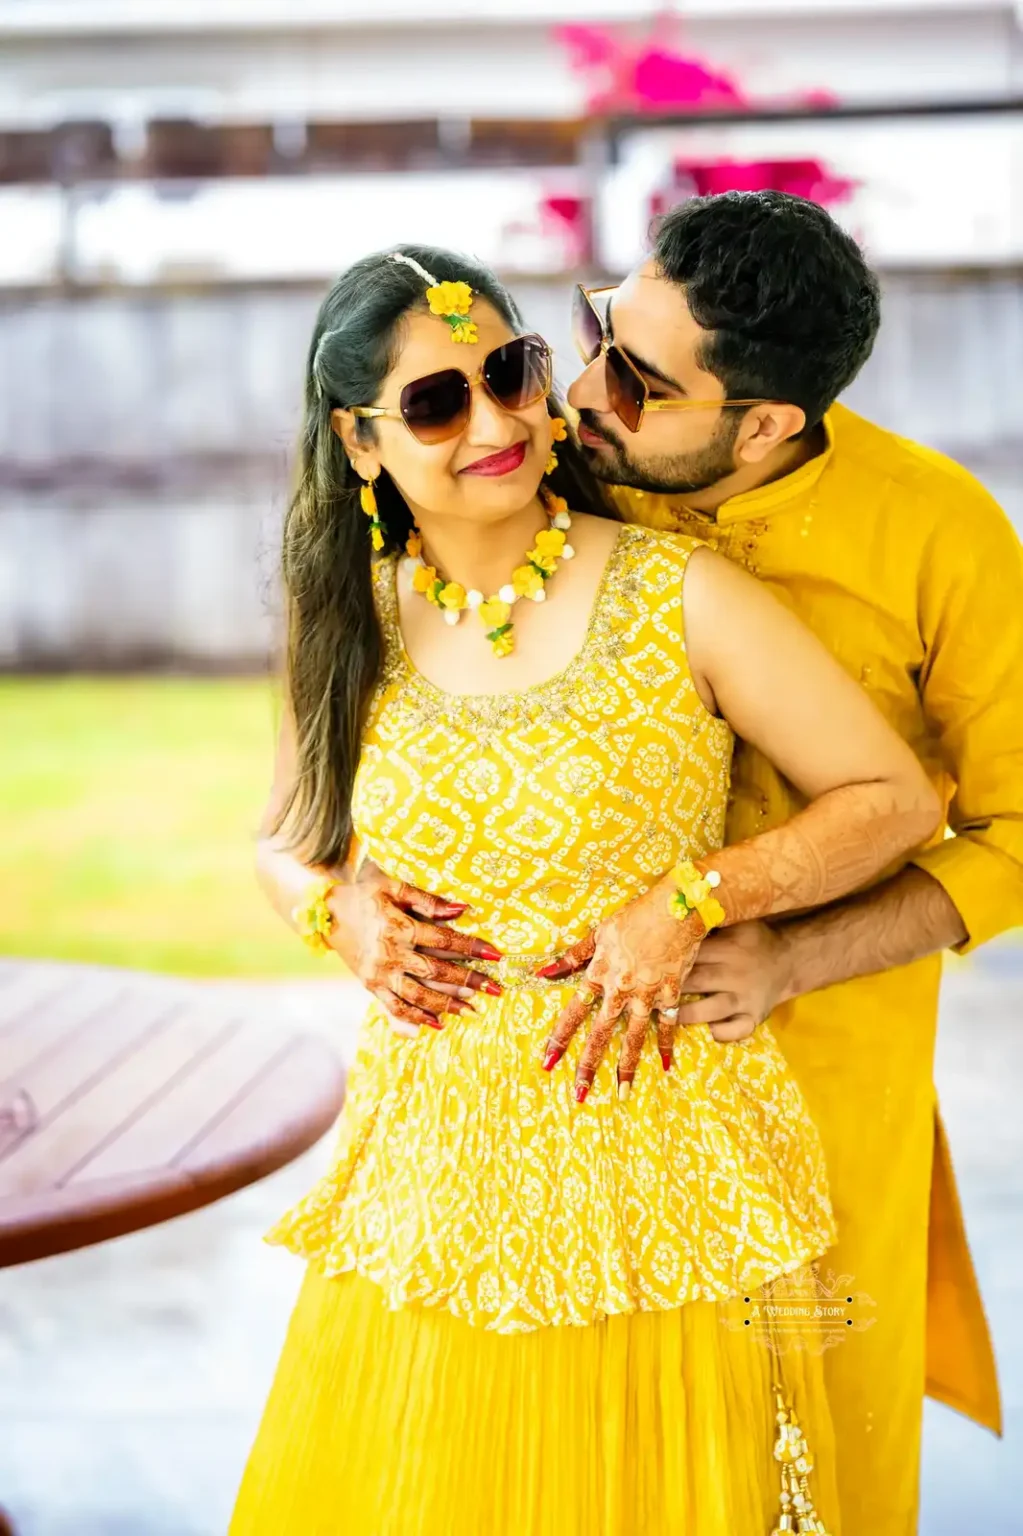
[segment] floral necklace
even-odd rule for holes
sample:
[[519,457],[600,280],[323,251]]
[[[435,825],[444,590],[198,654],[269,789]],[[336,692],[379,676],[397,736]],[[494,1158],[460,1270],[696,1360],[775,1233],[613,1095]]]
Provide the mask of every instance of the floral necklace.
[[[466,590],[461,584],[447,581],[422,558],[422,535],[417,528],[407,539],[405,565],[411,572],[412,587],[440,610],[449,626],[458,624],[465,610],[478,611],[495,655],[502,658],[514,651],[514,626],[511,619],[512,606],[522,597],[541,603],[546,597],[545,584],[556,571],[560,560],[572,560],[575,551],[565,538],[572,521],[566,501],[542,486],[541,493],[551,526],[537,534],[534,545],[526,554],[525,563],[514,570],[510,581],[489,598],[476,589]],[[556,442],[564,439],[566,427],[559,417],[552,422]],[[557,462],[552,449],[548,472]]]

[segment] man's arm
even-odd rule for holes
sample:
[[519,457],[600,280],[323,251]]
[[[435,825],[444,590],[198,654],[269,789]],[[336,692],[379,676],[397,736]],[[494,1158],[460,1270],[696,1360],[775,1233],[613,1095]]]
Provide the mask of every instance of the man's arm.
[[904,965],[947,946],[966,950],[1023,921],[1023,556],[1018,538],[999,507],[964,470],[951,481],[954,499],[939,512],[919,575],[919,619],[927,654],[919,682],[922,702],[952,794],[948,820],[954,834],[914,856],[913,865],[883,885],[775,929],[752,924],[708,937],[689,981],[690,990],[709,994],[680,1012],[680,1022],[713,1021],[718,1039],[742,1038],[780,1002],[844,981]]
[[833,907],[793,921],[778,930],[786,955],[786,981],[781,1000],[785,1001],[836,983],[902,966],[941,950],[965,942],[968,936],[963,918],[942,886],[922,870],[912,865],[882,885]]
[[903,965],[966,941],[967,929],[955,905],[937,880],[912,865],[877,888],[805,916],[781,924],[749,923],[711,933],[702,944],[698,960],[686,982],[687,992],[704,994],[698,1002],[684,1004],[679,1010],[679,1023],[710,1022],[714,1036],[723,1041],[744,1038],[780,1004],[836,984]]

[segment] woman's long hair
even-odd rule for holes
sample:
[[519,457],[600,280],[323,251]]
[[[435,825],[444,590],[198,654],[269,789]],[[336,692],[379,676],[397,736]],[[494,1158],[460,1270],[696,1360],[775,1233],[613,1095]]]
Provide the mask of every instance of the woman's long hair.
[[[359,500],[360,482],[330,421],[333,408],[374,402],[398,352],[401,319],[408,311],[426,307],[424,283],[412,269],[383,253],[360,260],[338,278],[320,306],[308,354],[297,483],[284,523],[282,566],[287,630],[285,671],[286,699],[295,722],[298,772],[271,826],[277,834],[287,825],[287,842],[309,864],[333,866],[343,862],[351,834],[351,800],[366,709],[381,669],[383,644],[372,595],[370,530]],[[494,274],[474,261],[440,249],[407,245],[397,248],[442,281],[465,281],[519,333],[524,328],[516,305]],[[615,514],[572,440],[558,445],[558,466],[546,482],[576,510],[613,518]],[[413,525],[408,506],[385,470],[375,484],[385,539],[384,553],[402,550]],[[356,419],[361,441],[374,441],[374,422]],[[555,416],[563,409],[552,395],[548,408]]]

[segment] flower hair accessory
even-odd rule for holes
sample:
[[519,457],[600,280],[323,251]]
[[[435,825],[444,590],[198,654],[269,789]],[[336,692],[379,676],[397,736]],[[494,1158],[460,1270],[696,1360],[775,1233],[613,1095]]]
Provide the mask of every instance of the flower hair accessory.
[[477,343],[478,335],[476,324],[467,318],[474,298],[473,291],[467,283],[460,281],[439,281],[415,260],[401,253],[394,253],[390,259],[408,266],[414,270],[427,285],[426,295],[431,312],[444,320],[451,330],[453,341],[468,344]]

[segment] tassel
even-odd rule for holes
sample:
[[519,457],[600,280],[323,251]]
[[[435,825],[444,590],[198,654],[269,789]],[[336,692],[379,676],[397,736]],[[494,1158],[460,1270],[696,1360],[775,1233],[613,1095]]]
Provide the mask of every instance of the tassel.
[[774,1384],[777,1434],[773,1454],[780,1467],[781,1485],[779,1501],[780,1512],[770,1536],[822,1536],[828,1536],[827,1529],[817,1513],[809,1490],[809,1476],[814,1466],[814,1460],[795,1412],[779,1384]]

